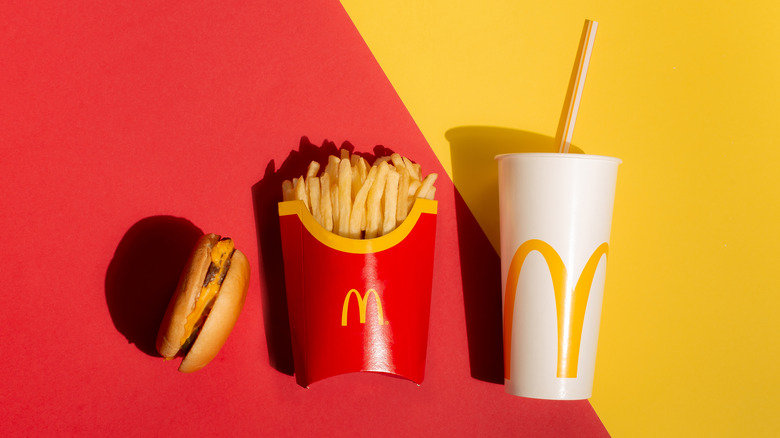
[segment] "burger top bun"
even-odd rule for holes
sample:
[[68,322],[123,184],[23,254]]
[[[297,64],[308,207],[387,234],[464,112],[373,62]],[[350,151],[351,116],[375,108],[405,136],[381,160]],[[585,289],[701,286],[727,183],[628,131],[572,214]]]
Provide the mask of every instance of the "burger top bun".
[[185,333],[185,324],[186,318],[193,307],[201,288],[210,264],[210,254],[214,245],[220,238],[214,234],[207,234],[200,237],[193,249],[180,277],[178,285],[169,304],[158,334],[156,345],[158,352],[165,358],[174,358],[181,348],[181,340]]
[[202,328],[200,333],[180,365],[179,372],[192,372],[200,369],[210,362],[217,354],[226,341],[236,322],[245,301],[249,279],[249,264],[245,255],[237,249],[233,255],[230,268],[212,309]]
[[[247,258],[238,250],[234,250],[226,276],[213,302],[213,306],[207,316],[194,343],[190,347],[178,369],[183,372],[192,372],[201,368],[214,358],[223,345],[236,322],[245,300],[249,277],[249,264]],[[165,359],[171,359],[181,354],[182,342],[190,336],[186,328],[188,317],[192,311],[204,285],[204,281],[209,270],[212,258],[211,251],[220,240],[220,236],[213,234],[206,234],[198,240],[182,273],[176,290],[170,302],[158,333],[156,345],[158,351]]]

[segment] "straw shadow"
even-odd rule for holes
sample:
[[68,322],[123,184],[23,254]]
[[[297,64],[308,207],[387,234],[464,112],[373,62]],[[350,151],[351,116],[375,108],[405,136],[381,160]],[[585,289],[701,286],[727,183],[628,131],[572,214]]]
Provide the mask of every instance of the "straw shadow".
[[[455,186],[455,203],[460,255],[471,374],[473,378],[494,383],[503,383],[503,340],[501,297],[501,269],[499,253],[498,188],[498,174],[494,156],[505,153],[558,152],[553,138],[539,134],[507,128],[484,126],[464,126],[450,129],[444,134],[450,144],[452,166],[452,179]],[[581,149],[571,146],[570,153],[582,153]]]
[[323,169],[329,155],[339,155],[339,149],[344,149],[362,156],[371,164],[377,156],[390,155],[392,151],[380,145],[374,147],[373,154],[355,152],[354,146],[348,142],[344,142],[340,147],[326,140],[319,146],[312,143],[305,136],[300,139],[298,150],[293,150],[278,168],[272,159],[266,166],[263,178],[252,187],[252,193],[258,242],[259,256],[261,263],[260,275],[265,331],[270,363],[276,370],[288,375],[294,375],[294,365],[286,293],[278,208],[278,204],[282,199],[282,182],[305,174],[309,165],[313,161],[319,162]]
[[141,351],[151,356],[159,356],[155,347],[157,333],[169,301],[175,290],[182,270],[197,239],[204,233],[187,219],[169,216],[154,216],[140,220],[127,231],[118,245],[106,271],[105,284],[106,301],[111,318],[117,330]]

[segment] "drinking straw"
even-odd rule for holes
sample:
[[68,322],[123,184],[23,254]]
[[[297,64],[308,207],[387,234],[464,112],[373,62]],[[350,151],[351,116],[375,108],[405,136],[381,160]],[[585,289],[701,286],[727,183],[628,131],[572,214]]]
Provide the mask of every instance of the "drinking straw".
[[558,153],[568,153],[576,120],[584,86],[586,76],[595,39],[598,23],[591,20],[585,20],[576,58],[572,72],[563,108],[559,122],[556,138],[556,144],[559,146]]

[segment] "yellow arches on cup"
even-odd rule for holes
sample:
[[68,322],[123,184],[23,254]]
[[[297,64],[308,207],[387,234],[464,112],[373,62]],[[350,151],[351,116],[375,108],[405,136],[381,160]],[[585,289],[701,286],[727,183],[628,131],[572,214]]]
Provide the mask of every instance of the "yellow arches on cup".
[[550,271],[555,297],[557,319],[558,343],[557,377],[576,378],[577,373],[580,345],[585,312],[591,287],[596,269],[602,257],[608,254],[608,245],[605,241],[593,252],[582,271],[573,290],[567,291],[567,269],[559,255],[552,246],[542,240],[532,239],[521,244],[511,260],[507,276],[504,304],[504,373],[506,380],[510,379],[510,368],[512,327],[518,279],[525,260],[532,251],[537,251],[543,256]]

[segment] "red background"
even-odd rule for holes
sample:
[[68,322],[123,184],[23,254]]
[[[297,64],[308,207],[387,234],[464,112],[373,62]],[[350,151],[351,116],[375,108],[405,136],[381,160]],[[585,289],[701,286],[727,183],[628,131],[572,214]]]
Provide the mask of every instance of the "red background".
[[[235,435],[473,436],[478,435],[603,436],[608,434],[587,401],[559,402],[525,399],[505,394],[501,383],[500,280],[496,255],[338,1],[187,2],[182,4],[135,2],[124,4],[77,1],[5,3],[0,19],[0,186],[3,192],[0,226],[8,233],[0,255],[4,284],[0,337],[0,435],[200,436]],[[276,207],[278,178],[286,173],[303,173],[305,162],[327,148],[345,143],[362,152],[381,145],[420,162],[426,172],[438,172],[439,213],[427,368],[423,385],[369,373],[333,377],[303,389],[294,382],[284,297],[277,294],[281,273]],[[189,376],[176,372],[176,362],[165,362],[153,352],[154,334],[189,247],[200,231],[230,235],[252,262],[252,277],[245,309],[220,355],[206,368]]]

